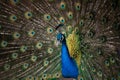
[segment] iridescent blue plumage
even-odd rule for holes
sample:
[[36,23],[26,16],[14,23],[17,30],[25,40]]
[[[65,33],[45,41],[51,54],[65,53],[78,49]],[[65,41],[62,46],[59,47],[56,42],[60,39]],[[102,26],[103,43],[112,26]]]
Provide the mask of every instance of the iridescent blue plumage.
[[65,36],[63,34],[59,33],[57,36],[57,40],[59,40],[62,44],[61,54],[62,64],[62,73],[63,77],[68,78],[76,78],[77,80],[78,74],[79,74],[77,65],[74,59],[70,57],[68,49],[66,42]]

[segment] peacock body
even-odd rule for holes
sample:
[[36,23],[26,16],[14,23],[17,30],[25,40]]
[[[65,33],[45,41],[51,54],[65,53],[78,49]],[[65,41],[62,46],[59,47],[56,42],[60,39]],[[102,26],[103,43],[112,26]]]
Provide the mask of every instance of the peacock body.
[[66,42],[65,36],[64,35],[60,33],[60,34],[57,35],[57,40],[60,40],[62,43],[61,58],[62,60],[61,59],[62,65],[62,76],[66,78],[76,78],[77,80],[78,75],[79,71],[78,73],[78,68],[76,63],[75,60],[70,57],[70,55]]
[[[120,80],[120,0],[0,0],[0,80],[60,80],[66,78],[75,78],[79,80]],[[58,40],[60,40],[61,44],[57,45]]]

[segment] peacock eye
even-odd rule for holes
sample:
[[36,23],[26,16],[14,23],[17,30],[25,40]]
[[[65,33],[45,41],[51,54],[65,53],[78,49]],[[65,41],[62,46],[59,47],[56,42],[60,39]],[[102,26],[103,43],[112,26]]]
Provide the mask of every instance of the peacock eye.
[[31,29],[28,33],[29,37],[33,37],[35,35],[35,31]]
[[88,17],[89,19],[90,20],[94,20],[94,14],[92,13],[90,13]]
[[37,56],[33,56],[35,55],[31,56],[31,60],[32,62],[36,62],[37,58]]
[[110,61],[111,63],[115,63],[115,59],[112,57],[111,56]]
[[80,3],[76,3],[75,5],[75,9],[78,10],[80,10]]
[[79,32],[79,30],[77,26],[75,29],[75,34],[78,34]]
[[71,12],[70,11],[67,15],[69,19],[73,19],[73,13]]
[[11,59],[17,59],[18,57],[18,53],[12,53],[11,57],[13,58]]
[[20,2],[18,1],[20,0],[10,0],[10,3],[14,5]]
[[33,78],[30,74],[27,78],[29,80],[33,80]]
[[99,77],[102,77],[102,71],[98,71],[97,74]]
[[44,16],[44,20],[48,21],[51,20],[51,16],[49,14],[45,14]]
[[47,33],[53,33],[53,29],[51,28],[47,28]]
[[44,73],[42,76],[43,80],[47,78],[47,74]]
[[23,63],[22,68],[24,70],[28,68],[29,66],[29,64],[27,63]]
[[14,39],[18,39],[20,37],[20,33],[16,32],[14,32],[13,37]]
[[84,20],[81,20],[79,23],[80,27],[83,27],[84,25]]
[[120,4],[116,1],[118,0],[112,0],[112,4],[111,5],[113,10],[115,10],[117,6],[117,3]]
[[102,20],[102,24],[106,24],[108,21],[107,17],[103,17]]
[[48,48],[48,52],[49,54],[53,53],[53,48]]
[[112,80],[116,80],[113,76],[111,79]]
[[65,22],[65,21],[64,17],[60,17],[59,19],[62,24],[66,23]]
[[60,73],[56,73],[55,75],[58,79],[60,77]]
[[66,7],[66,6],[65,2],[61,2],[60,5],[60,9],[64,10]]
[[13,22],[15,22],[17,19],[17,15],[16,17],[13,13],[10,17],[10,21]]
[[105,60],[105,65],[107,66],[111,65],[110,64],[108,60]]
[[32,12],[28,11],[27,12],[26,11],[24,15],[26,19],[28,19],[32,18],[33,15]]
[[84,39],[85,35],[82,33],[80,33],[80,37],[81,43]]
[[23,52],[25,52],[27,50],[27,46],[24,46],[24,45],[20,47],[20,51]]
[[70,34],[71,33],[73,28],[72,27],[70,24],[67,28],[67,30]]
[[88,34],[88,37],[93,38],[95,34],[95,31],[91,30],[90,30]]
[[38,42],[36,45],[37,50],[38,49],[41,49],[43,45],[41,42]]
[[8,42],[3,40],[1,43],[1,47],[6,47],[8,44]]
[[107,41],[107,37],[103,35],[104,36],[100,36],[99,40],[101,43],[105,43]]
[[4,70],[7,71],[10,69],[10,65],[9,64],[5,64],[4,66]]
[[92,67],[92,72],[96,72],[96,71],[95,67]]
[[44,62],[44,66],[48,66],[49,62],[50,61],[45,60]]

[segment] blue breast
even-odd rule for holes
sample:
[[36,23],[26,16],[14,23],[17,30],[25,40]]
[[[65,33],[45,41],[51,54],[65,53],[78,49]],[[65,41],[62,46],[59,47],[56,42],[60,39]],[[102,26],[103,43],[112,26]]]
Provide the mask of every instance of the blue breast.
[[73,58],[70,57],[69,52],[67,47],[66,42],[62,42],[62,47],[61,52],[62,56],[61,54],[62,62],[62,73],[63,77],[68,78],[77,78],[79,73],[78,70],[77,64],[76,63]]

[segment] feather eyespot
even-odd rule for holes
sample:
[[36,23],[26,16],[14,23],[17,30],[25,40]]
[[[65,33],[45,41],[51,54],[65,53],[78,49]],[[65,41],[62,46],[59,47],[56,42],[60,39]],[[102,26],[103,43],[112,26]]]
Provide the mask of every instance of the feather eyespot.
[[88,16],[89,20],[94,20],[95,16],[91,11]]
[[45,60],[44,62],[44,66],[48,66],[49,62],[50,61]]
[[38,42],[36,45],[37,50],[38,49],[41,49],[43,45],[41,42]]
[[28,19],[32,18],[33,16],[32,12],[28,11],[24,13],[25,18]]
[[24,45],[20,47],[20,51],[23,52],[25,52],[27,50],[27,46],[24,46]]
[[33,37],[35,35],[35,31],[31,29],[28,33],[29,37]]
[[65,21],[64,17],[60,17],[59,19],[62,24],[66,23],[65,22]]
[[73,29],[71,25],[70,24],[67,28],[67,30],[70,34],[71,33]]
[[60,77],[60,73],[56,73],[55,75],[58,79]]
[[18,39],[20,37],[20,33],[16,32],[14,32],[13,37],[14,39]]
[[99,40],[101,43],[105,43],[107,41],[107,37],[103,35],[104,36],[100,36]]
[[80,10],[80,3],[76,3],[75,5],[75,9],[78,10]]
[[26,69],[30,66],[29,65],[28,63],[24,63],[22,66],[22,69]]
[[14,5],[15,5],[20,2],[19,1],[19,0],[10,0],[10,3]]
[[111,80],[116,80],[116,78],[112,77]]
[[95,31],[91,30],[90,30],[88,34],[88,37],[93,38],[95,34]]
[[84,25],[84,20],[81,20],[79,23],[80,27],[83,27]]
[[47,78],[47,74],[44,73],[42,76],[43,79],[46,79]]
[[6,47],[8,44],[8,42],[3,40],[1,43],[1,47]]
[[69,19],[73,19],[73,13],[71,12],[70,11],[67,15]]
[[51,16],[49,14],[45,14],[44,16],[44,20],[48,21],[51,20]]
[[92,72],[96,72],[96,70],[93,66],[92,68]]
[[102,72],[100,71],[98,71],[97,74],[99,77],[102,77]]
[[15,22],[17,20],[17,16],[13,14],[10,16],[10,21],[13,22]]
[[33,78],[30,74],[27,78],[29,80],[33,80]]
[[49,33],[53,33],[53,29],[51,28],[47,28],[47,32]]
[[110,61],[111,63],[115,63],[115,59],[112,57],[111,56]]
[[17,59],[18,57],[18,53],[12,53],[11,58],[13,59]]
[[106,24],[108,22],[108,18],[104,16],[102,19],[102,24]]
[[5,64],[4,66],[4,70],[7,71],[10,69],[10,65],[9,64]]
[[106,66],[110,66],[110,64],[108,60],[105,60],[105,64]]
[[74,30],[75,34],[78,34],[79,32],[79,28],[77,27],[76,26]]
[[48,52],[49,54],[53,53],[53,48],[48,48]]
[[37,58],[37,56],[33,56],[35,55],[31,56],[31,60],[32,62],[36,62]]
[[65,2],[61,2],[60,5],[60,9],[64,10],[66,7],[66,6]]

